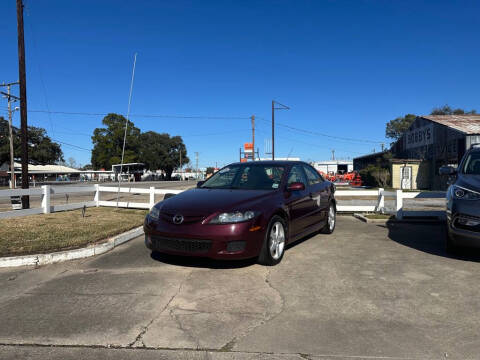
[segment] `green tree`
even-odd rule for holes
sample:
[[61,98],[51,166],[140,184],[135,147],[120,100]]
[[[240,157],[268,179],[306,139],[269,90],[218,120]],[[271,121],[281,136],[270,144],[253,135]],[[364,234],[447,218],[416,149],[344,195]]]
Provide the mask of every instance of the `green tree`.
[[[92,141],[94,146],[92,151],[91,162],[94,169],[99,169],[101,168],[110,169],[113,164],[119,164],[121,160],[126,118],[118,114],[111,113],[103,118],[102,122],[105,127],[95,129],[92,137]],[[125,146],[124,163],[138,162],[140,130],[134,126],[133,122],[128,121],[126,140]]]
[[215,170],[215,168],[213,167],[207,167],[206,170],[206,175],[211,174],[213,174]]
[[443,106],[432,109],[431,115],[455,115],[472,114],[476,114],[476,110],[473,109],[469,111],[465,111],[465,110],[459,108],[455,109],[452,109],[449,105],[445,105]]
[[[45,129],[31,126],[27,127],[28,141],[28,152],[29,162],[40,164],[53,164],[63,161],[63,153],[59,144],[51,140],[51,138],[47,136]],[[0,118],[0,164],[10,160],[8,121],[1,117]],[[21,146],[20,129],[13,126],[12,129],[13,134],[14,152],[15,158],[21,158]]]
[[141,161],[151,170],[161,170],[165,171],[167,179],[171,179],[172,171],[180,166],[180,155],[182,159],[182,164],[186,164],[190,161],[187,155],[186,148],[181,137],[179,136],[170,137],[170,135],[165,133],[158,133],[151,131],[140,134],[140,148],[139,152]]
[[396,141],[400,138],[405,131],[407,131],[410,126],[414,121],[417,115],[411,114],[407,114],[407,115],[391,120],[386,124],[386,137],[390,138]]

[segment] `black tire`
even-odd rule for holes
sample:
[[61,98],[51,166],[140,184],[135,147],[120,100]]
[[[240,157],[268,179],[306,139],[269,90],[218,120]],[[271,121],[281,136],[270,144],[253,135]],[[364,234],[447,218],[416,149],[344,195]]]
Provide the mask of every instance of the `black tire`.
[[[271,219],[267,228],[261,250],[258,259],[258,263],[264,265],[268,266],[272,266],[278,264],[282,260],[285,250],[288,235],[288,228],[285,220],[281,217],[275,214]],[[279,247],[276,247],[276,251],[273,251],[274,255],[272,255],[271,246],[273,246],[272,241],[276,241],[270,238],[271,233],[274,226],[278,226],[278,224],[281,224],[283,231],[283,244],[279,252],[279,256],[275,256],[275,253],[278,251]]]
[[445,228],[445,248],[446,252],[451,254],[455,254],[458,252],[458,248],[454,243],[449,232],[449,224],[447,220],[447,224]]
[[[335,205],[332,201],[329,206],[329,209],[327,215],[327,222],[320,232],[324,234],[331,234],[334,232],[336,224],[336,209]],[[333,226],[331,222],[333,216]]]

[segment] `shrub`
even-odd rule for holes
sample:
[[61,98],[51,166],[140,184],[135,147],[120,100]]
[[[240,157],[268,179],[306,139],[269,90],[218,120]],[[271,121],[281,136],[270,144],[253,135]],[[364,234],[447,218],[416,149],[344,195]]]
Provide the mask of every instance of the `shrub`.
[[364,185],[369,186],[376,187],[380,187],[384,188],[391,183],[391,177],[390,170],[379,166],[369,165],[365,168],[359,171]]

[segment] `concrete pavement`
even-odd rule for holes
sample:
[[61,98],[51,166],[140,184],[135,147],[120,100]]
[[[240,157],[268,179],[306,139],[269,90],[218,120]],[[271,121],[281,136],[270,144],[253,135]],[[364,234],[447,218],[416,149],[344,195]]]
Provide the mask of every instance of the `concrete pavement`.
[[99,257],[30,269],[0,270],[0,359],[24,358],[47,359],[82,358],[148,359],[159,358],[268,359],[272,358],[349,359],[353,358],[398,359],[441,359],[475,359],[480,358],[480,291],[478,284],[480,269],[480,254],[472,251],[455,258],[447,256],[442,249],[443,225],[395,224],[384,226],[364,223],[349,217],[341,217],[334,235],[316,235],[288,249],[281,264],[274,267],[262,267],[251,261],[225,262],[164,256],[151,257],[140,238]]

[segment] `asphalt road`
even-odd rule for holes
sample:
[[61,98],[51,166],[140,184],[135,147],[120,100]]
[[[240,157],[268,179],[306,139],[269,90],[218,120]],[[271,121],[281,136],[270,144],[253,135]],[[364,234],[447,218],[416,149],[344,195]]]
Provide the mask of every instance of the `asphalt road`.
[[334,235],[316,235],[288,249],[282,262],[276,267],[264,267],[251,262],[220,262],[163,256],[153,259],[140,238],[98,257],[37,268],[5,269],[0,271],[0,359],[30,358],[35,359],[172,359],[277,359],[478,359],[480,355],[480,289],[479,285],[480,255],[475,251],[453,258],[443,252],[443,225],[399,224],[384,226],[364,223],[349,217],[341,217]]
[[[121,183],[121,187],[142,188],[148,188],[152,186],[161,189],[184,189],[196,186],[196,181],[156,181],[154,182],[128,182]],[[60,195],[51,195],[51,205],[60,205],[70,203],[88,201],[92,201],[94,197],[94,191],[86,193],[69,194],[68,197],[64,194]],[[143,202],[147,203],[149,202],[149,198],[148,194],[129,194],[121,193],[119,199],[121,201]],[[12,211],[11,201],[7,198],[0,198],[0,211]],[[30,196],[30,208],[41,207],[41,196]],[[101,195],[101,200],[117,200],[117,193],[107,193],[103,192]],[[62,185],[60,182],[57,186],[63,186],[67,187],[74,186],[90,186],[95,183],[84,183],[68,184]],[[117,187],[119,183],[108,182],[110,183],[101,183],[102,186]],[[159,201],[163,200],[163,195],[156,195],[155,201]]]

